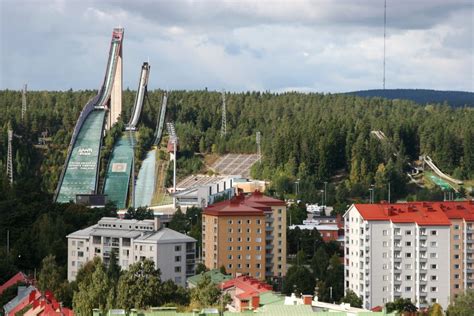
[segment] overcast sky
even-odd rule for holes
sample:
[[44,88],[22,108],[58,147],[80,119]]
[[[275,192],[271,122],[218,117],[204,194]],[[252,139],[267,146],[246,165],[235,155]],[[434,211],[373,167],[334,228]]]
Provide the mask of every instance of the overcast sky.
[[[208,1],[56,0],[0,0],[1,22],[0,89],[20,89],[25,81],[32,90],[98,89],[101,83],[105,70],[112,29],[117,26],[125,27],[123,47],[124,67],[124,88],[136,89],[141,63],[149,60],[151,67],[149,89],[200,89],[240,91],[249,90],[338,92],[382,88],[383,50],[383,0],[368,0]],[[419,88],[474,91],[473,35],[474,13],[473,0],[387,0],[386,88]]]

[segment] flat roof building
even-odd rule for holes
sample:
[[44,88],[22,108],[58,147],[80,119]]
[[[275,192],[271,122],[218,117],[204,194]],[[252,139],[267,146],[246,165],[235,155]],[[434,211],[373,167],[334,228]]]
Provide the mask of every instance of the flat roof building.
[[155,268],[160,268],[162,280],[173,280],[177,285],[185,286],[186,277],[194,275],[195,261],[195,239],[165,227],[161,227],[159,216],[152,220],[131,220],[108,217],[104,217],[96,224],[68,235],[68,281],[75,280],[78,270],[88,261],[97,256],[101,258],[105,264],[109,264],[111,252],[114,252],[120,266],[125,270],[130,265],[144,259],[151,259],[155,264]]
[[467,289],[473,289],[474,277],[474,201],[463,202],[417,202],[390,204],[353,204],[345,214],[345,290],[351,289],[362,299],[364,308],[371,308],[401,298],[409,298],[418,308],[438,303],[445,309],[459,293]]

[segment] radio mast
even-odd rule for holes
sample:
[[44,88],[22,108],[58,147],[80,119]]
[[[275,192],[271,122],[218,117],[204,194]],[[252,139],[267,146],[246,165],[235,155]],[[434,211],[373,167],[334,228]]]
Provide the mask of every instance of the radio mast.
[[13,185],[13,162],[12,158],[13,154],[12,144],[13,136],[13,131],[9,129],[8,132],[8,144],[7,163],[7,175],[11,185],[12,183]]
[[224,137],[226,134],[227,129],[226,128],[226,105],[225,94],[225,90],[223,90],[222,93],[222,118],[221,133],[221,137]]

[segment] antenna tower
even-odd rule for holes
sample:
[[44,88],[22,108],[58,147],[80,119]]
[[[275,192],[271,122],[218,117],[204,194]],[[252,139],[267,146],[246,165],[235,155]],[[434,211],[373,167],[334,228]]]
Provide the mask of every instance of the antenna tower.
[[12,130],[8,130],[8,148],[7,167],[7,175],[11,185],[12,183],[13,185],[13,162],[12,157],[13,153],[12,144],[13,136],[13,132]]
[[259,131],[257,131],[256,136],[257,152],[258,161],[261,162],[261,132]]
[[384,33],[383,58],[383,90],[385,90],[385,76],[386,58],[386,0],[384,2]]
[[26,98],[27,84],[24,84],[22,92],[22,106],[21,115],[23,121],[25,118],[26,113],[27,109]]
[[223,90],[222,93],[222,118],[221,133],[221,137],[224,137],[226,134],[226,105],[225,94],[225,90]]

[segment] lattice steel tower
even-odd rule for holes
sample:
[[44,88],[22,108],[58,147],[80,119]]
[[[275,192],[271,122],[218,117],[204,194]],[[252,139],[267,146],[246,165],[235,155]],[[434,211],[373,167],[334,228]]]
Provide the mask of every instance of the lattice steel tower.
[[222,93],[222,118],[221,133],[221,137],[224,137],[226,134],[227,129],[226,126],[226,105],[225,94],[225,90],[223,90]]
[[258,161],[261,162],[261,132],[259,131],[257,131],[256,136],[257,152]]
[[21,116],[22,120],[24,120],[26,115],[27,107],[26,98],[27,84],[24,84],[24,86],[22,92],[22,105]]
[[12,130],[8,130],[8,143],[7,170],[7,175],[11,185],[13,182],[13,158],[12,160],[13,153],[12,144],[13,136],[13,132]]

